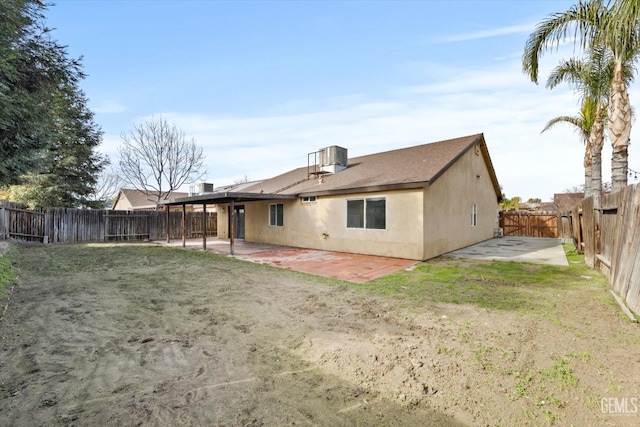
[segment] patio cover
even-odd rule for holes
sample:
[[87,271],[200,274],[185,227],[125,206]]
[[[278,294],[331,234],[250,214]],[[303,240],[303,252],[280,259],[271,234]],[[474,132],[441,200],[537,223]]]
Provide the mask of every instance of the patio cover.
[[297,195],[287,194],[265,193],[231,192],[213,192],[215,193],[210,193],[187,197],[180,198],[162,203],[164,205],[171,206],[193,204],[223,204],[235,202],[243,202],[265,200],[285,200],[296,199]]
[[[170,223],[169,219],[170,211],[170,206],[182,205],[182,243],[184,248],[186,245],[186,237],[185,233],[186,225],[186,205],[197,205],[202,204],[204,208],[203,212],[206,214],[206,206],[209,204],[230,204],[229,215],[229,219],[231,227],[230,238],[230,255],[234,255],[234,237],[235,211],[234,206],[235,202],[244,202],[266,200],[289,200],[296,199],[298,195],[288,194],[264,193],[234,192],[215,192],[201,195],[179,198],[171,201],[167,201],[161,204],[167,206],[167,243],[170,243]],[[203,250],[206,250],[206,230],[203,230]],[[206,220],[202,223],[206,226]]]

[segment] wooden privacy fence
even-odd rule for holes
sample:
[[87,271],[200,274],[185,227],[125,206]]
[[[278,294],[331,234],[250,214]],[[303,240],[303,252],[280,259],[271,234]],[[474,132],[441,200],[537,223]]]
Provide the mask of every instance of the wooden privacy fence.
[[[39,211],[30,211],[14,204],[0,204],[0,238],[13,238],[22,240],[58,243],[139,240],[161,240],[167,237],[167,212],[143,211],[130,212],[126,211],[90,210],[61,208],[49,208]],[[185,238],[202,237],[204,212],[185,212]],[[182,238],[182,212],[174,211],[169,214],[171,239]],[[207,236],[217,236],[217,212],[206,212],[206,226]]]
[[501,211],[499,218],[499,226],[502,228],[504,236],[539,237],[547,237],[551,238],[560,237],[558,226],[559,216],[557,212],[539,211],[525,211],[517,210],[515,211]]
[[0,200],[0,231],[0,237],[5,238],[11,237],[22,240],[31,241],[41,241],[45,233],[45,214],[41,211],[27,211],[25,206]]
[[626,303],[631,310],[640,316],[640,184],[625,187],[619,191],[602,195],[602,209],[594,209],[593,198],[588,198],[583,200],[581,204],[573,207],[571,211],[563,214],[569,224],[573,238],[579,251],[583,252],[585,256],[585,263],[592,268],[599,268],[608,279],[611,287]]

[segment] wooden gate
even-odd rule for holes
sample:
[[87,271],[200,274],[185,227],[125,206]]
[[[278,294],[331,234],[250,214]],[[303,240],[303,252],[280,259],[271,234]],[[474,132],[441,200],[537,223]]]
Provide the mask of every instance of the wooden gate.
[[7,205],[0,208],[0,223],[3,227],[0,231],[0,237],[5,239],[10,238],[15,238],[28,241],[36,241],[45,242],[45,217],[44,213],[37,211],[30,211],[12,206]]
[[520,211],[500,211],[499,225],[503,230],[503,236],[538,237],[558,238],[558,214],[554,212],[538,211],[540,212]]

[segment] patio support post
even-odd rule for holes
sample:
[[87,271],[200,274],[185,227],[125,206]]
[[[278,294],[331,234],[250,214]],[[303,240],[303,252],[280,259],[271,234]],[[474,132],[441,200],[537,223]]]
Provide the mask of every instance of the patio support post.
[[229,211],[230,231],[230,255],[234,255],[234,245],[235,223],[235,215],[234,200],[231,200],[230,203]]
[[207,211],[206,209],[207,205],[203,203],[203,224],[202,228],[203,238],[203,250],[206,251],[207,235]]
[[170,230],[171,232],[170,225],[170,209],[171,205],[166,205],[166,210],[167,208],[166,215],[166,238],[167,243],[170,243]]
[[186,246],[186,204],[183,203],[182,206],[182,247],[185,248]]

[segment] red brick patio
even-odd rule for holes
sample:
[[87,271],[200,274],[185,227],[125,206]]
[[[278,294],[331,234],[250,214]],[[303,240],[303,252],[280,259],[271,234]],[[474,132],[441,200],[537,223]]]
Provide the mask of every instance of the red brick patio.
[[[234,256],[239,259],[321,276],[339,279],[356,283],[363,283],[415,265],[418,261],[394,258],[326,251],[265,244],[236,241],[234,245]],[[229,254],[229,239],[207,238],[207,251],[224,254]],[[188,239],[185,244],[186,248],[193,249],[202,248],[202,239]],[[175,240],[169,243],[173,246],[182,246],[182,240]]]

